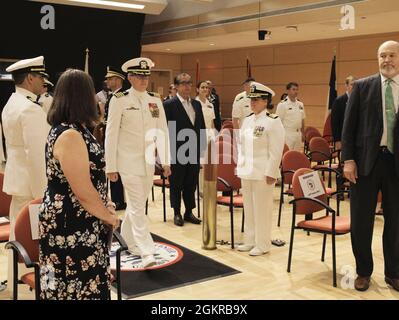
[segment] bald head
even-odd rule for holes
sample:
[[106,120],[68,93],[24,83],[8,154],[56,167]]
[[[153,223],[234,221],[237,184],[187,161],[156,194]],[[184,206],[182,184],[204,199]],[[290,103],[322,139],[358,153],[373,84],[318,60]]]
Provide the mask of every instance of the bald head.
[[385,42],[381,44],[378,50],[378,56],[380,73],[384,76],[388,78],[392,78],[399,74],[399,42],[394,41],[390,40]]
[[396,47],[396,50],[399,50],[399,42],[391,40],[387,41],[381,44],[378,50],[378,53],[380,53],[380,51],[385,49],[387,48],[391,48],[395,49]]

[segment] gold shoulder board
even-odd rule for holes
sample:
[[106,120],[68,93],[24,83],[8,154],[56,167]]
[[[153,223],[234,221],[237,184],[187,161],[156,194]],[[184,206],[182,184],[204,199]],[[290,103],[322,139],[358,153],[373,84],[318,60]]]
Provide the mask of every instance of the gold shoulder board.
[[277,116],[279,115],[275,114],[266,113],[267,116],[273,119],[277,119],[279,117]]
[[160,98],[160,95],[158,93],[154,92],[148,92],[148,93],[150,96]]
[[127,95],[129,93],[126,91],[122,92],[119,92],[114,94],[114,95],[116,98],[120,98]]

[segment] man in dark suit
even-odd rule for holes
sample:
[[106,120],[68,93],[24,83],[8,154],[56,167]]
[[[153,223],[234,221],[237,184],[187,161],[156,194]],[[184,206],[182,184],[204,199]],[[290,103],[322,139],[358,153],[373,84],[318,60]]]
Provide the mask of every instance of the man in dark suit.
[[[117,95],[123,91],[123,84],[125,77],[122,71],[112,66],[108,66],[107,69],[106,79],[107,87],[110,91],[110,93],[105,104],[104,111],[104,139],[105,135],[107,121],[109,112],[109,108],[110,102],[113,96]],[[125,201],[123,184],[120,175],[116,182],[110,181],[111,198],[116,206],[116,210],[122,210],[126,209],[127,205]]]
[[[205,124],[201,104],[197,101],[190,98],[192,83],[191,77],[186,73],[177,75],[174,81],[177,91],[177,96],[164,102],[164,107],[169,128],[171,152],[171,169],[172,173],[169,178],[170,184],[170,194],[171,206],[174,210],[174,223],[178,226],[183,226],[185,221],[200,225],[201,220],[197,219],[192,213],[192,209],[196,207],[195,200],[195,192],[198,181],[200,166],[199,159],[206,146],[206,141]],[[185,208],[184,221],[181,215],[181,198],[183,197]]]
[[399,292],[399,199],[398,195],[399,185],[399,124],[397,111],[399,100],[399,43],[395,41],[387,41],[378,48],[378,57],[380,73],[355,82],[347,107],[345,115],[342,138],[342,157],[345,177],[351,182],[351,236],[353,252],[356,260],[357,277],[355,281],[355,288],[360,291],[368,290],[373,269],[372,249],[371,249],[374,220],[378,191],[382,191],[384,214],[384,222],[383,245],[385,268],[385,282]]
[[345,81],[346,93],[336,98],[333,104],[331,111],[331,120],[332,132],[335,144],[335,148],[340,151],[341,147],[341,140],[345,111],[347,103],[353,87],[354,82],[356,79],[352,76],[348,76]]

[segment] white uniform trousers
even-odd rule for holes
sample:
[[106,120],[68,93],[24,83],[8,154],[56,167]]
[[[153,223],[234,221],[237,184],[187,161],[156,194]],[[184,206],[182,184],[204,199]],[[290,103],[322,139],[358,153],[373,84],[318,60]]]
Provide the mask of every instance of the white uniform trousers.
[[145,212],[145,205],[153,183],[153,176],[136,176],[136,175],[120,173],[127,198],[127,207],[125,216],[121,226],[121,234],[131,251],[142,256],[151,255],[155,253],[155,246],[148,227],[148,221]]
[[267,184],[265,179],[261,180],[252,180],[242,179],[242,189],[244,205],[245,219],[244,244],[257,247],[259,249],[264,252],[270,251],[271,245],[272,210],[273,206],[273,194],[274,184],[270,185]]
[[[21,211],[23,207],[29,203],[30,201],[35,200],[31,197],[17,196],[12,196],[12,200],[10,206],[9,218],[10,220],[10,236],[9,241],[15,241],[15,235],[14,231],[16,220],[18,215]],[[8,255],[8,277],[7,282],[8,280],[7,287],[8,291],[11,297],[13,289],[13,255],[12,250],[9,250]],[[18,266],[18,276],[20,277],[25,274],[33,270],[25,267],[25,265],[20,263]]]
[[302,139],[302,135],[301,131],[292,130],[286,129],[285,133],[286,133],[285,137],[287,146],[288,146],[289,150],[292,150],[299,151],[303,150]]

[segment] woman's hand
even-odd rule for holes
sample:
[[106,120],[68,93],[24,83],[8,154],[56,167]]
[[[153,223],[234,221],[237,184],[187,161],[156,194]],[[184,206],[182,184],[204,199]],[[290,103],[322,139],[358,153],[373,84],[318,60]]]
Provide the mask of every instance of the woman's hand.
[[163,175],[166,179],[167,178],[171,175],[171,170],[170,166],[166,165],[164,166],[163,167]]
[[116,172],[112,172],[114,173],[108,173],[107,175],[108,179],[112,182],[116,182],[118,179],[118,173]]
[[120,224],[120,220],[116,214],[114,214],[110,211],[109,210],[110,215],[109,216],[105,222],[105,223],[111,227],[113,231],[117,229],[118,228]]
[[111,213],[116,215],[116,206],[114,202],[110,201],[108,201],[106,205],[106,207]]
[[266,176],[266,183],[269,185],[271,185],[275,183],[276,181],[276,179],[268,176]]

